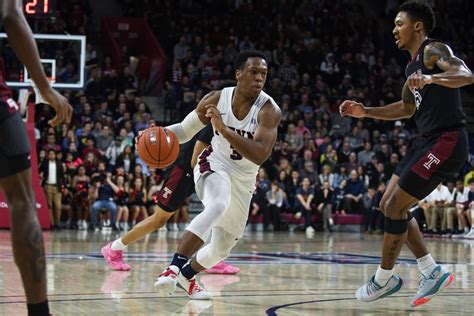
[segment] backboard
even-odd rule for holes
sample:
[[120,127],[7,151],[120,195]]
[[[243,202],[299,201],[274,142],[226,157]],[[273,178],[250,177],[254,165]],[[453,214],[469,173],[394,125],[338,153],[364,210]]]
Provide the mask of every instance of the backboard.
[[[86,41],[86,37],[78,35],[38,34],[33,34],[38,47],[40,58],[45,70],[46,75],[50,78],[54,78],[52,86],[61,89],[83,89],[85,84]],[[30,76],[25,66],[19,61],[9,43],[5,33],[0,33],[0,56],[3,62],[0,67],[4,68],[6,82],[10,87],[15,88],[29,87],[32,85]]]

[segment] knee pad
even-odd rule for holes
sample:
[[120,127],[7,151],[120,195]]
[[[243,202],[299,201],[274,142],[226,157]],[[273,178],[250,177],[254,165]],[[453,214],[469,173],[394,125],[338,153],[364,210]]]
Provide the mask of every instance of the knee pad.
[[391,234],[402,234],[408,231],[408,219],[394,220],[391,219],[387,217],[385,219],[385,232]]

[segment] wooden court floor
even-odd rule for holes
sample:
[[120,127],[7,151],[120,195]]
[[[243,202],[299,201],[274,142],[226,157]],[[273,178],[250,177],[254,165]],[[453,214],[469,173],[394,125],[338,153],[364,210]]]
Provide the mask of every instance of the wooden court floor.
[[[303,233],[276,233],[248,232],[241,241],[227,261],[241,268],[240,274],[227,276],[201,274],[200,281],[213,295],[212,301],[190,301],[181,289],[172,296],[160,297],[153,291],[154,278],[165,268],[177,246],[182,233],[168,232],[153,233],[140,242],[129,247],[126,258],[132,265],[132,272],[112,272],[104,263],[99,252],[102,245],[117,235],[111,233],[75,231],[45,232],[49,298],[54,315],[152,315],[474,315],[474,241],[429,240],[428,245],[436,260],[444,264],[455,273],[455,280],[452,286],[429,303],[416,309],[409,306],[410,297],[416,292],[418,281],[418,271],[414,260],[408,251],[404,248],[396,271],[404,278],[405,284],[401,292],[396,296],[372,303],[358,303],[354,297],[354,291],[374,273],[377,268],[381,236],[343,233],[326,234],[317,232],[311,239]],[[26,315],[23,293],[18,273],[14,264],[8,231],[0,231],[0,315]]]

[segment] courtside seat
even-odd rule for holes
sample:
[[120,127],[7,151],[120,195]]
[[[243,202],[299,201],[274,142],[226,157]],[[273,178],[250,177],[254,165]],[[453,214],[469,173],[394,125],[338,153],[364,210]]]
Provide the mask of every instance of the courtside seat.
[[345,214],[347,215],[340,214],[337,214],[333,215],[334,222],[336,226],[337,231],[346,232],[360,232],[363,230],[364,220],[364,216],[359,214]]

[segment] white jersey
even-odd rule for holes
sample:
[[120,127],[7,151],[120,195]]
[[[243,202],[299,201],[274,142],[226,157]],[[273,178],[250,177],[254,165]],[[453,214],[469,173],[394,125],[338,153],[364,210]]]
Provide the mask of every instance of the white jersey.
[[[231,87],[222,89],[217,108],[221,114],[224,124],[229,128],[237,132],[242,136],[252,139],[259,124],[258,119],[258,115],[261,108],[269,100],[275,105],[275,101],[266,93],[261,91],[259,95],[255,101],[246,117],[242,120],[238,120],[235,116],[232,110],[232,98],[235,87]],[[253,162],[247,159],[234,150],[228,141],[214,130],[214,136],[211,141],[212,151],[209,156],[209,161],[220,164],[230,175],[239,177],[252,179],[254,181],[257,174],[259,166]]]

